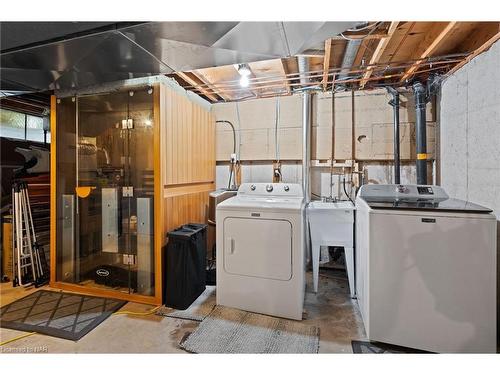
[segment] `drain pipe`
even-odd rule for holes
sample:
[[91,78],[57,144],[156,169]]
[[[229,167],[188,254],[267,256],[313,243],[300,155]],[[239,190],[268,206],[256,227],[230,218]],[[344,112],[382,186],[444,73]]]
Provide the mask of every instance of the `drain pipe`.
[[400,105],[399,92],[395,89],[391,87],[386,87],[388,93],[392,95],[392,99],[387,103],[393,107],[393,133],[394,143],[393,147],[394,159],[394,184],[400,184],[400,143],[399,124],[400,126],[399,117],[399,111]]
[[413,83],[413,90],[415,99],[416,121],[416,151],[417,157],[416,164],[417,184],[422,185],[427,184],[427,162],[426,139],[426,106],[427,102],[426,89],[420,82]]

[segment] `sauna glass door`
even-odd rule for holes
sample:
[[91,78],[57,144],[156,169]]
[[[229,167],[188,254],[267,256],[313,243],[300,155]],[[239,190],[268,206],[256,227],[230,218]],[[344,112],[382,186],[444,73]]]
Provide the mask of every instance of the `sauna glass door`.
[[[71,251],[74,255],[71,276],[60,281],[72,282],[90,288],[103,288],[130,294],[154,295],[153,216],[154,187],[153,181],[153,96],[150,87],[104,94],[76,97],[75,153],[76,169],[74,194],[63,194],[61,207],[68,215],[73,214],[73,225],[67,224],[68,228],[73,227],[74,247]],[[58,174],[57,180],[65,177]]]

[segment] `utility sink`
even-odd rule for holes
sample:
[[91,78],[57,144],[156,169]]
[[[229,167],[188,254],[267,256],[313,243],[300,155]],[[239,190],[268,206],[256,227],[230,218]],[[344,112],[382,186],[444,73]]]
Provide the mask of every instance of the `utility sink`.
[[354,278],[354,257],[353,250],[354,214],[355,206],[349,201],[328,202],[318,201],[311,201],[307,207],[307,215],[309,226],[312,249],[313,275],[314,292],[317,292],[318,287],[319,265],[320,250],[321,246],[335,246],[344,247],[345,252],[346,266],[348,275],[351,297],[355,297]]

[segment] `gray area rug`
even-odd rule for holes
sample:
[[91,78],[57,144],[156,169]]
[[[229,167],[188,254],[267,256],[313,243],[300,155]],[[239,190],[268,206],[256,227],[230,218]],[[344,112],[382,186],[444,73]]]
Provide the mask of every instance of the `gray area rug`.
[[177,310],[164,306],[157,310],[155,314],[168,317],[182,319],[197,321],[203,321],[212,311],[216,305],[215,286],[207,286],[205,290],[193,303],[188,309],[184,310]]
[[181,342],[180,346],[187,351],[197,353],[318,353],[319,345],[319,328],[299,322],[267,316],[221,306],[217,306],[208,317],[203,320],[195,331],[189,335],[185,341]]
[[383,343],[352,340],[351,344],[353,351],[353,353],[358,354],[400,354],[419,353],[417,354],[430,353],[423,351],[419,350],[405,347],[397,346]]
[[76,341],[95,328],[112,314],[123,306],[126,302],[120,300],[44,290],[39,290],[27,296],[2,307],[0,311],[0,327],[31,332],[36,332],[48,335]]

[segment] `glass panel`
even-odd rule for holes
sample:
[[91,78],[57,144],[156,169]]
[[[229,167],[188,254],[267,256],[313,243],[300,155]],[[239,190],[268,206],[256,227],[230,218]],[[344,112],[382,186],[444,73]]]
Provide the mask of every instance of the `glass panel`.
[[43,118],[35,116],[29,115],[25,115],[27,116],[26,127],[26,139],[28,140],[40,142],[44,142]]
[[78,281],[88,286],[110,288],[129,293],[132,286],[130,278],[128,227],[129,227],[129,198],[123,197],[122,188],[128,183],[125,174],[127,163],[126,153],[128,138],[128,131],[122,128],[122,123],[127,120],[128,93],[118,92],[117,93],[88,96],[78,98],[78,115],[77,178],[76,185],[80,191],[76,203],[76,212],[78,219],[79,272]]
[[154,295],[154,257],[153,253],[154,237],[154,227],[153,212],[154,204],[153,143],[153,97],[151,89],[145,89],[135,90],[133,96],[129,96],[129,118],[133,127],[129,131],[129,162],[127,174],[129,185],[134,187],[134,195],[130,202],[130,238],[131,252],[135,257],[134,265],[132,271],[132,277],[137,280],[136,292],[145,295]]
[[0,108],[0,136],[4,137],[20,139],[25,139],[25,114]]
[[76,161],[75,145],[76,141],[76,102],[69,98],[62,99],[58,99],[56,115],[57,129],[56,135],[57,139],[56,146],[56,205],[57,209],[56,222],[57,233],[56,250],[57,259],[56,262],[56,281],[76,282],[78,273],[76,230],[75,205]]
[[136,293],[144,295],[154,295],[154,218],[153,139],[153,96],[151,91],[145,88],[136,91],[131,95],[128,91],[82,97],[61,99],[57,105],[57,225],[57,280],[83,285],[92,288],[109,288],[126,293]]

